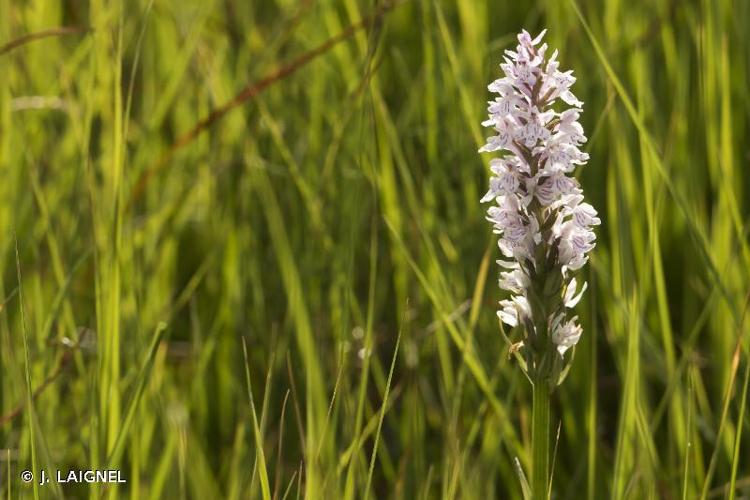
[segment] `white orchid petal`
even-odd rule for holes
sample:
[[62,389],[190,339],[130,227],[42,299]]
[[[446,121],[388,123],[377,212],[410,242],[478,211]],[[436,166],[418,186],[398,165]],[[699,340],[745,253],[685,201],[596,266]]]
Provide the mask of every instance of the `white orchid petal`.
[[[579,293],[577,295],[573,296],[576,290],[574,286],[573,286],[575,278],[573,278],[566,292],[565,305],[566,307],[571,309],[575,307],[581,299],[583,295],[587,288],[587,282],[584,282]],[[572,289],[572,293],[567,293],[571,291]],[[570,295],[570,297],[567,296]]]

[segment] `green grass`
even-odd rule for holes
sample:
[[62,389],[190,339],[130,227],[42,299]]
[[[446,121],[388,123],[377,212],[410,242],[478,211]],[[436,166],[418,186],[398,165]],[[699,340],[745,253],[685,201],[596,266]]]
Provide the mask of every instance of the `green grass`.
[[[575,69],[591,160],[578,177],[603,221],[587,275],[590,290],[578,308],[584,330],[569,377],[551,399],[551,434],[555,451],[553,499],[747,498],[750,494],[750,412],[746,409],[750,366],[750,91],[750,3],[726,0],[574,1],[404,0],[391,9],[367,0],[336,0],[68,2],[0,0],[0,492],[3,498],[404,498],[523,499],[516,458],[527,478],[531,472],[531,389],[497,324],[497,247],[478,201],[486,188],[488,159],[479,155],[488,83],[499,75],[497,63],[520,29],[549,29],[548,42],[560,50],[561,66]],[[122,469],[125,485],[28,485],[19,480],[22,469]]]

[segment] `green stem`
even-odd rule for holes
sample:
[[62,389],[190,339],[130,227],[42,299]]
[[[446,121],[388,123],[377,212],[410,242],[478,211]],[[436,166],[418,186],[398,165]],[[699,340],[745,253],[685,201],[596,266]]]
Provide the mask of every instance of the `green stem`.
[[549,490],[549,432],[550,410],[550,393],[548,385],[545,380],[536,380],[533,386],[532,427],[532,446],[533,450],[532,461],[532,500],[547,500]]

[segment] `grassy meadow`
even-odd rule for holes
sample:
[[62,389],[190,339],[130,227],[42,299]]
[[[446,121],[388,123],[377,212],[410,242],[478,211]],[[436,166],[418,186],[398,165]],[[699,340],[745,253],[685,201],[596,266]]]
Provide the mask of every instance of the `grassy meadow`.
[[[599,211],[598,243],[585,274],[590,289],[577,309],[584,332],[567,379],[553,396],[554,499],[750,499],[750,313],[750,2],[742,0],[537,0],[404,0],[390,5],[378,0],[0,0],[0,498],[239,499],[523,499],[518,470],[530,471],[531,386],[509,353],[496,316],[499,249],[479,200],[486,190],[489,156],[476,153],[488,132],[480,127],[503,49],[514,47],[521,27],[535,34],[547,27],[549,44],[560,51],[561,68],[574,68],[591,159],[578,176],[588,199]],[[119,469],[126,484],[38,484],[39,474],[82,469]],[[31,484],[20,479],[23,469],[35,473]]]

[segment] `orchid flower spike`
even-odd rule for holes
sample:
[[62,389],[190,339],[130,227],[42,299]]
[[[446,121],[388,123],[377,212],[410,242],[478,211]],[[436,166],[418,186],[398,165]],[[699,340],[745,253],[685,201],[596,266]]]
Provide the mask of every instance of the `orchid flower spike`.
[[579,301],[587,286],[585,282],[579,285],[575,275],[586,263],[596,240],[592,227],[601,223],[596,210],[584,200],[583,191],[572,173],[588,161],[589,155],[579,148],[587,139],[579,120],[584,104],[570,91],[575,79],[572,71],[560,71],[556,51],[548,56],[548,45],[542,42],[546,30],[534,38],[525,30],[518,35],[518,44],[515,50],[506,50],[500,68],[505,75],[490,84],[488,89],[497,96],[488,103],[489,118],[482,124],[495,132],[479,152],[500,152],[500,156],[490,160],[491,175],[489,190],[480,202],[493,202],[486,214],[499,238],[498,244],[502,255],[499,286],[511,294],[510,298],[501,301],[498,316],[508,326],[521,328],[524,333],[522,351],[526,373],[534,380],[547,380],[553,388],[562,381],[567,353],[580,339],[582,330],[571,311]]

